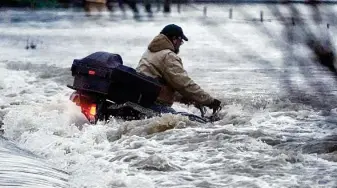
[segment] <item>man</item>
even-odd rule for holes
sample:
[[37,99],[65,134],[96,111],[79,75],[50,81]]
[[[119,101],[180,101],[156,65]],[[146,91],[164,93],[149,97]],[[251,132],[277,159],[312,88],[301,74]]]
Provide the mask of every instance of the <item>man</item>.
[[218,100],[213,98],[191,79],[183,67],[182,60],[177,55],[179,52],[180,47],[183,43],[183,40],[188,41],[188,39],[184,34],[182,28],[174,24],[171,24],[164,27],[158,36],[155,37],[150,43],[147,50],[143,55],[136,69],[139,72],[143,74],[157,79],[164,85],[161,90],[157,99],[156,105],[151,109],[153,109],[162,113],[175,112],[171,107],[174,101],[197,105],[198,106],[206,106],[214,110],[219,110],[221,102]]
[[85,0],[84,3],[84,8],[87,13],[94,12],[101,12],[106,10],[106,1],[108,0]]

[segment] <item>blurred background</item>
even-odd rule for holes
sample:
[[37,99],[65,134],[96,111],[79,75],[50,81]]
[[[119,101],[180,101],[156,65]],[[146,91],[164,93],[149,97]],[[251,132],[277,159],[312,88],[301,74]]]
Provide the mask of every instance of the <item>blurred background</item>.
[[13,7],[38,8],[65,8],[76,7],[85,9],[87,11],[103,11],[107,10],[112,11],[117,7],[124,9],[124,4],[130,7],[133,11],[138,12],[138,6],[143,6],[147,12],[157,11],[161,10],[164,12],[171,12],[171,4],[182,4],[205,3],[228,3],[232,4],[245,3],[300,3],[310,3],[308,4],[317,3],[331,3],[333,4],[337,2],[336,0],[2,0],[0,3],[0,7]]

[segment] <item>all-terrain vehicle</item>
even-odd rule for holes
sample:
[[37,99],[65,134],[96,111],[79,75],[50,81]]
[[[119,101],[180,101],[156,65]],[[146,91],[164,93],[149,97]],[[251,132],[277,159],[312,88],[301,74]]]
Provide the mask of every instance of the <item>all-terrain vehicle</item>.
[[[157,80],[137,72],[133,68],[123,65],[123,61],[120,55],[106,52],[97,52],[81,59],[74,59],[71,69],[74,80],[72,85],[68,85],[68,87],[75,90],[70,97],[71,100],[81,107],[81,110],[90,123],[94,124],[99,120],[107,120],[111,117],[120,118],[126,120],[138,120],[144,118],[149,118],[155,116],[160,116],[160,113],[151,109],[151,107],[155,102],[161,89],[161,83]],[[213,116],[209,117],[204,117],[206,107],[200,107],[202,117],[196,115],[184,113],[177,113],[188,116],[192,120],[205,123],[215,120],[216,112],[213,112]]]

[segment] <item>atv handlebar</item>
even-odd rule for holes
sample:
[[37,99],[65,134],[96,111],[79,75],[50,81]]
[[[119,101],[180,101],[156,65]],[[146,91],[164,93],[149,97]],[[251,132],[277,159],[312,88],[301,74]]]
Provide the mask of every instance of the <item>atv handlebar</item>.
[[219,118],[218,114],[221,110],[222,109],[221,105],[218,109],[213,109],[212,115],[208,117],[205,116],[206,112],[207,114],[207,110],[206,106],[201,106],[202,105],[198,106],[195,106],[200,110],[201,116],[202,118],[206,118],[210,120],[210,122],[212,122],[220,120],[220,116]]

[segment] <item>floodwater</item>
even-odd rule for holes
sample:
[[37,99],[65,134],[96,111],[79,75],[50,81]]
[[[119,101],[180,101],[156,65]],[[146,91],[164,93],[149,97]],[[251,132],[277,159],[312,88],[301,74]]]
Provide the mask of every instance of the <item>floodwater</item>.
[[[336,129],[337,117],[337,93],[336,76],[325,67],[320,65],[303,42],[308,28],[325,42],[335,43],[335,23],[329,16],[337,8],[333,5],[320,7],[323,21],[319,23],[312,22],[312,13],[309,7],[298,5],[299,15],[307,26],[306,30],[300,25],[290,25],[276,16],[274,10],[280,10],[285,17],[290,18],[289,9],[283,6],[257,4],[251,5],[183,5],[179,14],[174,6],[171,15],[156,13],[152,18],[143,13],[135,20],[131,12],[118,12],[87,16],[79,10],[42,10],[38,11],[12,10],[0,10],[0,121],[5,131],[0,144],[0,187],[14,186],[23,187],[174,187],[178,188],[197,187],[337,187]],[[135,67],[150,41],[165,25],[171,23],[181,25],[190,41],[183,43],[180,55],[189,74],[198,84],[212,95],[226,104],[220,113],[221,120],[214,123],[203,124],[192,122],[181,116],[166,115],[145,120],[125,122],[113,119],[108,123],[100,122],[95,126],[87,124],[79,108],[68,100],[72,90],[66,87],[72,80],[70,69],[73,59],[79,59],[99,50],[120,54],[127,66]],[[173,106],[176,110],[199,114],[196,108],[177,103]],[[230,7],[233,11],[232,20],[228,17]],[[259,21],[263,10],[264,22]],[[291,33],[292,41],[288,41]]]

